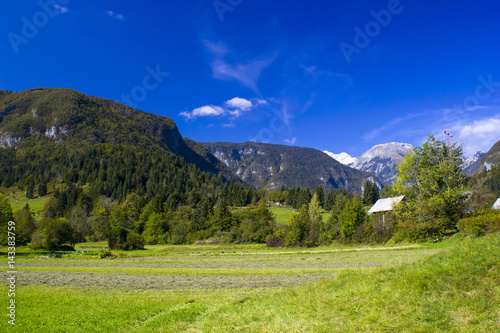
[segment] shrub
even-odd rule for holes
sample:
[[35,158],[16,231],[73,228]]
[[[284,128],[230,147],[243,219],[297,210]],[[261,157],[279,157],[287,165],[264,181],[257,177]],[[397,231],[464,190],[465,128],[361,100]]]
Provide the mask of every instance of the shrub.
[[144,249],[144,238],[140,235],[130,230],[123,227],[118,227],[113,229],[108,240],[109,249],[127,250]]
[[480,236],[489,233],[493,232],[500,231],[500,211],[491,211],[482,212],[466,218],[460,220],[457,225],[457,228],[465,234],[467,235]]
[[266,243],[267,248],[268,247],[283,247],[285,244],[285,230],[283,229],[277,229],[273,235],[268,236]]
[[36,232],[32,235],[31,240],[31,247],[35,249],[44,249],[53,251],[59,249],[62,244],[68,243],[72,243],[72,237],[73,231],[69,223],[64,219],[57,219],[45,218],[40,222]]
[[107,248],[100,248],[98,252],[98,257],[99,259],[103,259],[108,257],[112,255],[112,253],[111,249]]

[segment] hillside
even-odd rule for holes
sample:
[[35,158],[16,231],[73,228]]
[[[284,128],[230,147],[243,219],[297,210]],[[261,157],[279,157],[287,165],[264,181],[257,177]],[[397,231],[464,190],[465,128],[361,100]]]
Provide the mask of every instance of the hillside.
[[136,110],[123,104],[101,98],[87,96],[76,91],[67,89],[38,88],[25,91],[17,92],[0,91],[0,148],[14,148],[18,156],[23,151],[46,153],[51,149],[76,150],[104,144],[131,146],[143,152],[168,152],[183,157],[186,162],[195,164],[200,170],[208,172],[214,175],[220,173],[227,179],[236,179],[227,169],[219,170],[216,165],[211,164],[209,160],[216,160],[211,156],[201,156],[187,145],[180,134],[174,121],[170,118]]
[[483,155],[479,161],[479,165],[475,173],[479,173],[485,169],[489,170],[492,166],[500,166],[500,140],[493,145],[493,146],[487,153]]
[[464,162],[461,167],[462,167],[463,172],[468,175],[473,175],[476,171],[478,168],[480,164],[481,157],[485,155],[486,154],[482,151],[476,151],[475,153],[467,157],[462,158]]
[[365,180],[371,177],[375,179],[371,174],[353,169],[341,164],[320,151],[313,149],[251,142],[239,143],[232,143],[217,142],[213,143],[202,143],[213,155],[228,166],[230,170],[238,175],[241,179],[258,188],[278,189],[282,186],[289,187],[297,186],[313,188],[319,184],[325,189],[343,189],[353,192],[361,192],[361,188]]

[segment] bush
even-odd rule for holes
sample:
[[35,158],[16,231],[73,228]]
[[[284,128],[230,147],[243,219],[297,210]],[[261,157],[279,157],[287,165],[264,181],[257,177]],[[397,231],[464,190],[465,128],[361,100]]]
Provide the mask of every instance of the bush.
[[495,211],[491,210],[484,212],[478,213],[470,217],[465,218],[460,220],[457,225],[458,230],[462,231],[465,235],[480,236],[489,233],[493,232],[500,231],[500,211]]
[[109,249],[127,250],[144,249],[144,238],[140,235],[130,230],[123,227],[115,227],[112,231],[108,240]]
[[267,238],[266,245],[268,247],[283,247],[285,244],[285,230],[283,229],[277,229],[273,235],[271,235]]
[[126,248],[123,249],[127,250],[144,249],[144,240],[142,236],[137,233],[133,232],[129,232],[127,235],[126,244]]
[[112,253],[111,249],[107,248],[100,248],[98,252],[98,257],[99,259],[103,259],[108,257],[112,255]]
[[53,251],[59,249],[63,244],[72,242],[72,237],[73,231],[69,223],[64,219],[57,219],[45,218],[40,222],[36,232],[32,235],[31,240],[31,248],[38,249],[44,249]]

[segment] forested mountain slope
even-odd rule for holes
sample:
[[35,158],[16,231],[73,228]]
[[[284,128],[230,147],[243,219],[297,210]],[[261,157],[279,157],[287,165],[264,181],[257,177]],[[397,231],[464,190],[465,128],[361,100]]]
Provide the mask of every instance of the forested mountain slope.
[[288,188],[297,186],[313,188],[320,184],[324,189],[343,189],[353,192],[360,192],[365,180],[369,178],[378,181],[372,174],[356,170],[340,163],[322,152],[315,149],[252,142],[236,143],[214,142],[216,143],[202,143],[213,155],[228,166],[230,170],[237,174],[241,179],[258,188],[278,189],[283,185]]
[[[83,171],[84,164],[95,162],[92,156],[100,156],[102,151],[127,151],[136,156],[161,153],[171,155],[168,159],[175,160],[175,156],[181,156],[185,160],[177,163],[194,163],[199,170],[215,175],[220,175],[227,180],[238,179],[225,168],[219,170],[217,165],[211,164],[210,160],[217,160],[212,156],[201,156],[185,143],[172,119],[136,110],[123,104],[101,98],[87,96],[79,92],[67,89],[38,88],[19,92],[0,91],[0,148],[2,171],[0,175],[0,185],[10,186],[23,180],[29,174],[33,174],[40,182],[63,178],[64,174],[71,168],[81,176],[80,183],[93,181],[92,176],[87,175],[90,169]],[[103,153],[98,162],[102,165],[102,158],[106,159]],[[171,165],[175,168],[176,162]]]

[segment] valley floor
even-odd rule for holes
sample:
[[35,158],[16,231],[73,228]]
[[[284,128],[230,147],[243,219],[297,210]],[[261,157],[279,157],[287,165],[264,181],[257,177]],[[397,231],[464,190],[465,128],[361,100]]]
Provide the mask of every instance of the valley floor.
[[[145,251],[135,251],[122,258],[98,259],[88,254],[74,254],[57,259],[46,259],[34,254],[17,257],[16,324],[15,331],[38,332],[238,332],[352,332],[367,331],[450,332],[458,331],[491,332],[500,330],[500,259],[500,235],[495,234],[472,240],[453,239],[445,243],[393,248],[357,248],[271,251],[260,245],[232,245],[154,246]],[[7,262],[4,256],[0,277],[6,282]],[[9,302],[5,291],[0,297],[2,304]]]

